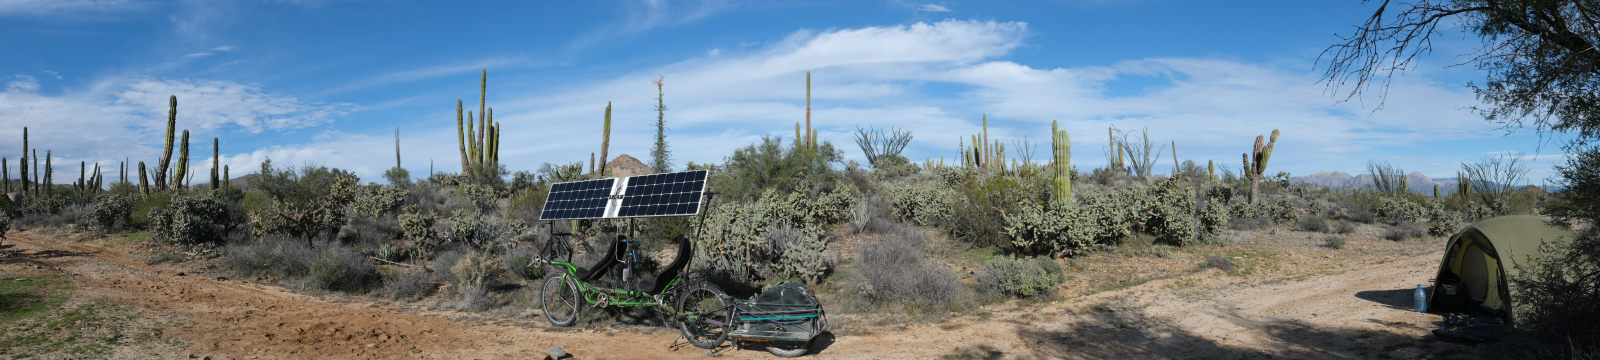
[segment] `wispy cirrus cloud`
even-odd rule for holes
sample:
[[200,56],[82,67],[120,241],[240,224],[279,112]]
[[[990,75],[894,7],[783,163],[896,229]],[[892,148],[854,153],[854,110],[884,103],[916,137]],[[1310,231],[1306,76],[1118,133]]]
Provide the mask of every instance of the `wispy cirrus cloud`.
[[52,16],[82,14],[102,14],[140,8],[146,4],[130,0],[0,0],[0,16]]

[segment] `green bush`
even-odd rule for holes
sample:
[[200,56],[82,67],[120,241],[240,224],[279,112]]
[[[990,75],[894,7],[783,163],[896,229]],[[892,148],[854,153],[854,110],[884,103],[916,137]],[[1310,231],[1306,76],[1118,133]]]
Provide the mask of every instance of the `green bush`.
[[1428,230],[1429,234],[1435,236],[1445,236],[1450,235],[1461,229],[1463,221],[1461,214],[1458,212],[1446,209],[1439,201],[1430,201],[1427,207],[1429,215]]
[[230,230],[239,223],[238,214],[233,214],[220,191],[204,191],[193,193],[175,195],[167,206],[149,210],[148,218],[151,223],[151,236],[153,241],[183,245],[195,245],[205,243],[220,244]]
[[1412,223],[1425,222],[1428,218],[1428,209],[1423,205],[1410,199],[1403,197],[1384,197],[1378,200],[1376,208],[1374,210],[1378,217],[1387,221],[1392,224],[1397,224],[1401,222],[1414,222]]
[[1028,254],[1043,254],[1051,256],[1074,256],[1090,250],[1097,244],[1096,237],[1101,231],[1089,212],[1077,207],[1058,205],[1047,207],[1036,204],[1032,204],[1023,208],[1017,213],[1005,215],[1005,232],[1011,239],[1011,249],[1019,253]]
[[989,173],[982,173],[967,179],[956,189],[959,201],[955,204],[951,215],[941,228],[954,238],[964,242],[984,246],[1004,246],[1009,240],[1004,236],[1005,214],[1015,213],[1027,206],[1046,203],[1050,198],[1048,179],[1042,176],[1024,176]]
[[391,299],[415,301],[425,297],[437,289],[438,283],[432,281],[425,270],[418,268],[403,268],[384,275],[382,293]]
[[887,198],[895,216],[902,220],[909,221],[918,225],[929,226],[941,224],[949,219],[958,201],[958,194],[953,190],[940,184],[925,180],[919,181],[908,181],[896,186],[889,187]]
[[1199,212],[1200,232],[1203,240],[1213,242],[1217,242],[1223,230],[1228,228],[1231,217],[1229,210],[1225,202],[1220,202],[1217,200],[1208,200]]
[[345,248],[336,246],[324,247],[321,254],[309,265],[309,278],[315,286],[321,289],[357,293],[364,292],[380,282],[381,278],[373,264],[364,257]]
[[474,310],[482,310],[488,307],[487,300],[485,296],[491,281],[501,267],[491,261],[487,253],[474,251],[464,256],[449,267],[449,271],[455,278],[455,288],[464,301],[465,307]]
[[397,217],[402,233],[402,237],[410,241],[415,259],[420,260],[427,260],[442,247],[441,237],[434,228],[438,218],[432,213],[424,214],[418,213],[414,209],[401,214]]
[[1266,210],[1267,214],[1271,217],[1274,222],[1282,224],[1288,224],[1296,222],[1301,216],[1304,206],[1299,206],[1293,200],[1286,198],[1279,198],[1267,204]]
[[374,185],[372,186],[363,186],[351,202],[351,210],[355,215],[376,216],[395,213],[403,205],[408,195],[406,189],[398,185]]
[[825,249],[829,239],[823,230],[815,228],[801,229],[783,227],[768,232],[763,235],[769,245],[769,256],[777,260],[771,263],[772,278],[784,279],[789,278],[801,279],[809,283],[816,283],[831,272],[834,266],[835,260]]
[[1047,297],[1053,294],[1058,286],[1066,280],[1062,267],[1058,262],[1046,257],[1025,258],[999,257],[981,266],[975,279],[980,292],[1019,298],[1038,297]]
[[544,266],[540,263],[533,261],[538,257],[533,249],[524,247],[518,247],[507,252],[504,256],[504,265],[507,271],[525,280],[538,280],[544,276]]
[[808,193],[832,187],[839,179],[839,173],[830,170],[830,166],[841,161],[842,155],[831,143],[821,142],[816,150],[809,150],[802,147],[795,147],[779,138],[763,137],[760,143],[735,150],[726,160],[721,172],[714,172],[707,185],[722,193],[723,198],[730,201],[753,201],[765,195],[766,191],[775,190],[785,193],[800,190]]
[[99,197],[90,205],[88,217],[90,227],[97,231],[113,231],[125,228],[129,226],[135,202],[131,196],[107,194]]

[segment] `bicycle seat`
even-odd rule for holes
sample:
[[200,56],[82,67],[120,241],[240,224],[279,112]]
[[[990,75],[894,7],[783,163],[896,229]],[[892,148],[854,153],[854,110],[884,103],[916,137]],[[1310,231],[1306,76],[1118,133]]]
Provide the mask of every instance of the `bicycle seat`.
[[654,294],[658,294],[687,266],[688,262],[693,256],[693,248],[691,242],[686,238],[681,238],[678,242],[678,251],[677,255],[672,262],[653,277],[647,277],[639,280],[639,289],[645,289],[647,293]]
[[600,252],[587,254],[584,258],[592,258],[597,255],[601,258],[597,260],[589,260],[594,263],[585,266],[574,264],[577,268],[576,274],[579,280],[589,282],[597,280],[602,276],[607,273],[610,268],[618,263],[617,259],[621,257],[620,252],[624,250],[618,245],[620,241],[616,237],[604,242],[604,250]]

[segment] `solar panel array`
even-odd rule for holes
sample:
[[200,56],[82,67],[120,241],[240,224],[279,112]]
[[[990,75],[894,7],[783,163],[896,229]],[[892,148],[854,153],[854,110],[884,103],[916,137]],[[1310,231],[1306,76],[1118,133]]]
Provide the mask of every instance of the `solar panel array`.
[[539,220],[620,218],[696,215],[700,212],[701,199],[705,189],[708,171],[701,170],[662,174],[643,175],[631,177],[557,183],[552,186],[544,208]]

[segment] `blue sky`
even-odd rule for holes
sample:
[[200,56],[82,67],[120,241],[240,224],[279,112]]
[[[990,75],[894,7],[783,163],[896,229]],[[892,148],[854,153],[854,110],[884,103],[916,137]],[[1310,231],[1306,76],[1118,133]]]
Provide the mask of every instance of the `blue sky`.
[[125,157],[153,165],[159,155],[168,94],[179,96],[179,128],[191,130],[196,174],[208,172],[210,138],[221,138],[222,160],[241,176],[269,157],[278,165],[312,163],[350,169],[372,182],[393,163],[393,132],[399,128],[405,166],[417,177],[426,176],[430,160],[438,171],[459,171],[454,118],[456,98],[476,109],[480,69],[489,69],[488,104],[504,127],[502,161],[511,171],[531,170],[546,162],[584,161],[599,149],[602,114],[608,101],[615,106],[611,153],[646,158],[654,133],[655,77],[665,76],[666,117],[676,162],[719,162],[734,149],[769,135],[791,138],[795,121],[804,121],[804,72],[813,71],[813,124],[850,159],[862,158],[851,137],[858,127],[897,127],[914,132],[907,158],[953,161],[960,140],[981,131],[980,117],[988,114],[991,139],[1033,141],[1040,158],[1049,148],[1047,133],[1053,119],[1073,134],[1074,164],[1083,169],[1103,166],[1107,125],[1126,130],[1148,128],[1155,143],[1177,142],[1178,158],[1237,168],[1256,135],[1283,130],[1268,170],[1304,175],[1322,171],[1363,172],[1369,158],[1436,177],[1452,177],[1460,163],[1499,153],[1525,153],[1538,183],[1560,162],[1562,137],[1542,138],[1529,128],[1508,133],[1468,109],[1478,104],[1466,84],[1483,78],[1471,67],[1453,66],[1479,42],[1448,28],[1414,70],[1395,78],[1385,99],[1372,94],[1348,101],[1317,82],[1316,56],[1375,6],[1357,1],[1258,1],[1072,0],[1029,2],[891,1],[606,1],[453,3],[381,1],[246,1],[0,0],[0,110],[0,154],[15,159],[23,126],[30,127],[32,146],[53,151],[60,164],[90,161],[113,167]]

